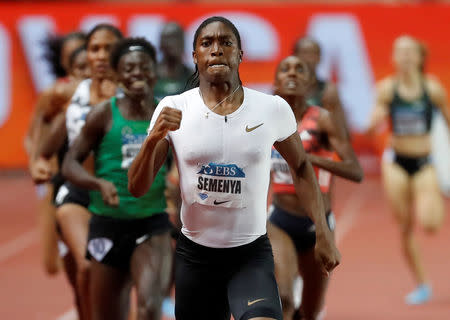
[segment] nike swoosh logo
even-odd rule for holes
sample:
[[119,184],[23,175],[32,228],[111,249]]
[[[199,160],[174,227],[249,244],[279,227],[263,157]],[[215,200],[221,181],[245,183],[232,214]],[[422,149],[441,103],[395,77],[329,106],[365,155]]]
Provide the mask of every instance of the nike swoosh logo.
[[262,123],[254,127],[250,128],[248,126],[248,124],[245,129],[246,129],[246,132],[250,132],[258,128],[264,124],[265,123]]
[[214,205],[218,205],[223,204],[227,202],[230,202],[230,200],[224,201],[220,201],[214,200]]
[[262,299],[257,299],[252,301],[248,301],[248,306],[250,306],[256,303],[267,299],[265,298],[260,298]]

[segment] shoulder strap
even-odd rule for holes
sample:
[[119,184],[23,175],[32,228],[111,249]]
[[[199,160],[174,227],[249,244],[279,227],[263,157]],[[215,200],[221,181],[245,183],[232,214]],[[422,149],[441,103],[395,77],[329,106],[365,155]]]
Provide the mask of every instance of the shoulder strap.
[[427,102],[430,106],[434,107],[434,106],[431,99],[430,95],[428,93],[426,86],[426,79],[424,78],[422,78],[421,85],[422,83],[423,97]]
[[392,90],[393,90],[392,95],[392,99],[390,105],[391,105],[397,100],[401,99],[398,93],[398,89],[399,83],[397,79],[393,79],[393,83]]

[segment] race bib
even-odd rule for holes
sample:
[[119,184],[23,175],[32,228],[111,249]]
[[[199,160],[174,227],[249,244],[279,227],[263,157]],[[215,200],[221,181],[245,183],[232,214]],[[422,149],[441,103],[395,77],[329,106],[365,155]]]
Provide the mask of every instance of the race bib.
[[146,134],[133,134],[131,127],[124,127],[122,130],[122,157],[121,168],[125,170],[129,168],[134,159],[137,155],[146,137]]
[[277,150],[273,148],[271,154],[271,168],[273,181],[274,183],[283,184],[293,184],[293,181],[290,169],[288,164]]
[[196,202],[203,205],[226,207],[227,208],[243,208],[246,206],[244,202],[243,192],[245,180],[245,173],[243,169],[234,164],[224,164],[208,163],[210,164],[201,165],[197,174],[197,189]]
[[124,169],[128,169],[141,148],[141,144],[128,144],[122,146],[122,159],[121,168]]
[[422,109],[415,110],[398,108],[393,114],[393,122],[395,125],[395,133],[403,135],[418,135],[427,132],[427,121],[425,116],[424,118],[424,113]]

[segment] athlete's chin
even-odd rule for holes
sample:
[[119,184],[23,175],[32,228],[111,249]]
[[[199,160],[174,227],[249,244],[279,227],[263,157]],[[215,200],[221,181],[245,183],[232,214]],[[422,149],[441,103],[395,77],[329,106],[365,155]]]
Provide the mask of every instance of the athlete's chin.
[[283,97],[287,97],[291,98],[292,97],[296,97],[303,96],[303,93],[298,90],[297,88],[293,89],[290,89],[286,88],[280,91],[279,90],[279,95]]
[[225,70],[223,69],[221,70],[208,70],[207,75],[207,79],[211,82],[223,81],[229,79],[230,75],[230,74],[229,70]]
[[409,62],[401,62],[397,64],[397,69],[399,72],[409,74],[407,73],[412,73],[419,68],[413,65]]
[[137,91],[129,91],[127,95],[134,100],[144,100],[148,95],[148,91],[146,90],[141,90]]
[[100,69],[98,72],[97,70],[93,73],[94,75],[95,73],[96,77],[104,79],[102,78],[110,78],[110,72],[108,70]]

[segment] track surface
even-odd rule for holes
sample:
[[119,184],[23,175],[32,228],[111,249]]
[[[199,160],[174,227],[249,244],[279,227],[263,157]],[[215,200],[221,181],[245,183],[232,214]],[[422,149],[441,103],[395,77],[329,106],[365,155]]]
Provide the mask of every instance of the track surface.
[[[432,237],[425,235],[418,229],[419,241],[422,249],[426,267],[434,292],[433,300],[424,306],[412,307],[404,306],[403,296],[413,288],[413,282],[400,253],[398,232],[387,206],[378,178],[367,178],[362,186],[338,180],[335,189],[335,211],[338,221],[338,241],[343,258],[342,265],[334,272],[328,296],[325,319],[340,320],[386,320],[390,319],[431,320],[450,319],[450,278],[446,270],[450,270],[450,223],[448,216],[440,233]],[[27,176],[0,176],[0,217],[2,222],[0,226],[0,309],[1,319],[29,320],[73,320],[72,297],[67,283],[62,273],[53,278],[45,275],[41,265],[39,233],[37,227],[36,198],[34,188]],[[450,201],[446,199],[446,212],[450,213]]]

